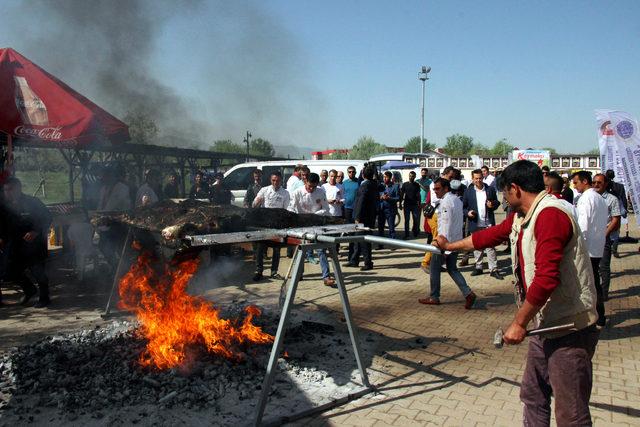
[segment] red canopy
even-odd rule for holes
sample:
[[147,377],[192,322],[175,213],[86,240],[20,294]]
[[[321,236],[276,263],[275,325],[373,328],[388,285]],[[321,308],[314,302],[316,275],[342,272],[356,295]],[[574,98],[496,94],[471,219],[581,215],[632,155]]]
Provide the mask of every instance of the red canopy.
[[58,142],[67,145],[85,145],[93,141],[100,135],[115,144],[129,140],[129,134],[127,125],[105,111],[52,75],[33,63],[11,48],[0,49],[0,132],[5,133],[10,137],[21,139],[34,139],[46,142]]

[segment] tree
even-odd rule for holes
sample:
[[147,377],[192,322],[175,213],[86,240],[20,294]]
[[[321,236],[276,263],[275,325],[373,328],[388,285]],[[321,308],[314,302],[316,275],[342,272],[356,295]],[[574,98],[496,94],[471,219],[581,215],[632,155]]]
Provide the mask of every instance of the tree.
[[551,155],[553,155],[557,154],[557,150],[555,148],[547,147],[543,147],[542,150],[547,150],[549,151]]
[[218,140],[213,142],[213,145],[209,149],[209,151],[224,153],[246,153],[246,149],[240,145],[230,140]]
[[345,160],[349,158],[349,153],[343,151],[337,150],[327,156],[332,160]]
[[496,155],[505,156],[514,149],[514,146],[508,142],[506,138],[502,138],[496,142],[491,150],[491,154]]
[[372,137],[368,136],[363,136],[358,139],[356,144],[351,148],[349,155],[349,159],[359,159],[366,160],[373,156],[387,152],[387,148],[383,145],[376,142]]
[[600,155],[600,149],[598,148],[594,148],[586,152],[587,155]]
[[131,138],[130,142],[140,144],[148,144],[158,135],[158,128],[154,120],[144,111],[128,111],[123,120],[129,127],[129,133]]
[[[405,152],[410,153],[420,153],[420,136],[415,136],[408,139],[404,146]],[[423,150],[433,150],[436,148],[435,144],[428,142],[426,138],[423,141]]]
[[251,155],[265,156],[272,157],[274,156],[275,152],[274,148],[270,142],[261,138],[255,138],[250,141],[250,146],[249,151]]
[[446,138],[446,143],[443,149],[445,153],[451,156],[466,156],[472,153],[474,147],[473,138],[465,135],[458,134],[454,134]]

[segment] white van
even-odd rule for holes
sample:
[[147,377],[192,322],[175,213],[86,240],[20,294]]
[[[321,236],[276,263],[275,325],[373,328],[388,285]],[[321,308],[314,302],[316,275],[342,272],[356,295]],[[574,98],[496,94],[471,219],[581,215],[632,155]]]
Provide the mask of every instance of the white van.
[[253,179],[252,173],[255,169],[259,169],[263,171],[262,181],[264,186],[269,185],[271,172],[278,171],[283,175],[283,187],[299,163],[308,166],[310,171],[318,174],[323,170],[329,170],[333,169],[343,172],[347,178],[347,167],[354,166],[358,174],[364,166],[365,160],[279,160],[277,161],[255,162],[244,163],[234,166],[225,173],[224,182],[227,187],[231,190],[234,196],[233,204],[239,206],[243,205],[244,198],[246,191]]

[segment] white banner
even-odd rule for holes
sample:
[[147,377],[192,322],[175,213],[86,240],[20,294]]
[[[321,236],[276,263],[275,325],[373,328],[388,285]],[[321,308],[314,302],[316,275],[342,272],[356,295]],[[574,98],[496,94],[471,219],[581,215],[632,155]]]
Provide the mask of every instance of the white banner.
[[[605,137],[604,146],[605,150],[604,153],[609,158],[609,151],[614,160],[606,159],[607,164],[611,164],[615,165],[617,156],[622,166],[623,178],[626,189],[630,195],[634,207],[640,207],[640,136],[638,127],[638,123],[632,116],[625,112],[610,110],[596,110],[596,114],[601,134],[607,134],[612,133],[612,135],[602,135]],[[611,139],[614,147],[610,152],[607,146]],[[640,225],[640,213],[636,216],[636,220]],[[612,169],[618,173],[615,167],[610,169]]]
[[600,160],[601,172],[604,173],[608,170],[613,170],[615,174],[615,181],[626,186],[626,181],[620,155],[619,155],[614,135],[614,131],[610,128],[609,110],[596,110],[596,116],[598,123],[598,140],[600,155]]

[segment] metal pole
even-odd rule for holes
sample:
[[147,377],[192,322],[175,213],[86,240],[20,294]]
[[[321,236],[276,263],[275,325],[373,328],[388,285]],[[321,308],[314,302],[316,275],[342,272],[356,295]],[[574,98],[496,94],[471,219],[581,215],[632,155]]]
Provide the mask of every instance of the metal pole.
[[127,249],[131,242],[133,235],[131,227],[128,228],[127,236],[123,245],[117,267],[115,273],[110,294],[105,311],[101,317],[105,317],[110,315],[112,301],[114,298],[115,290],[117,289],[123,263],[125,253]]
[[424,118],[425,96],[425,84],[426,80],[422,80],[422,96],[421,117],[421,126],[420,147],[420,153],[422,154],[424,150],[423,151],[424,133]]
[[371,387],[366,370],[362,362],[357,331],[353,323],[353,318],[347,292],[344,284],[343,277],[335,245],[330,245],[329,250],[334,270],[337,285],[343,307],[343,311],[348,328],[352,345],[358,368],[360,372],[363,385],[369,388]]
[[283,342],[288,320],[295,296],[300,277],[304,266],[304,250],[299,250],[296,255],[293,261],[295,265],[292,276],[292,282],[289,287],[272,348],[265,375],[262,387],[262,391],[254,423],[255,426],[260,426],[261,424],[271,387],[281,347]]

